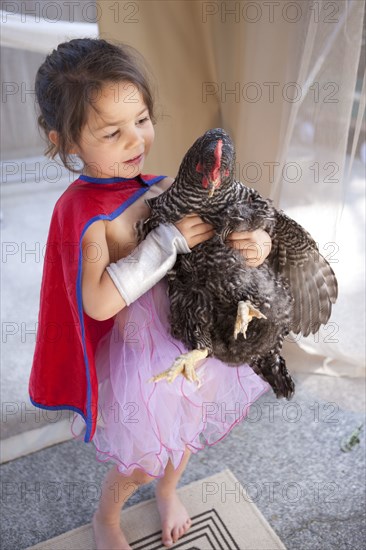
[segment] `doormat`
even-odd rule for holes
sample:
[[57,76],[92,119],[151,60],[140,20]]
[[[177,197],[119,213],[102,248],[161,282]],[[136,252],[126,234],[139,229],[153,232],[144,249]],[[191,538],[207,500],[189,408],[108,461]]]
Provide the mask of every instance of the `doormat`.
[[[218,474],[190,483],[178,489],[178,493],[192,520],[191,528],[170,548],[183,550],[286,550],[284,545],[253,502],[250,501],[243,488],[230,470],[226,469]],[[128,541],[133,550],[161,550],[166,548],[161,541],[160,519],[154,498],[125,509],[121,513],[123,530]],[[91,524],[88,524],[31,547],[27,550],[95,550],[95,543]]]

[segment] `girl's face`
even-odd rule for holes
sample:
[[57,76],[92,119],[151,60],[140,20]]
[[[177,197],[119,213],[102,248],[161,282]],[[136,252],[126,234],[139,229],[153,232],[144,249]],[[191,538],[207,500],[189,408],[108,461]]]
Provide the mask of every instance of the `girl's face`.
[[141,173],[145,159],[154,140],[154,130],[147,107],[140,92],[134,84],[127,82],[111,83],[105,85],[103,89],[94,94],[89,110],[87,122],[82,130],[79,144],[70,151],[77,154],[83,161],[85,165],[84,171],[85,175],[98,178],[109,178],[113,177],[132,178]]

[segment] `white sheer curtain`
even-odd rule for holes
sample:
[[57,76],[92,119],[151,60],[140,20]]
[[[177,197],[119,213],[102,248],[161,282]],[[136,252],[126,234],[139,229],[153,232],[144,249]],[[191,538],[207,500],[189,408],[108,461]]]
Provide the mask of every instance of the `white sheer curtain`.
[[[339,281],[339,297],[330,320],[318,335],[295,339],[299,345],[307,351],[328,357],[319,372],[350,376],[361,374],[365,366],[365,315],[364,236],[365,232],[364,185],[364,158],[355,156],[365,110],[365,49],[360,60],[364,11],[364,2],[352,0],[346,2],[318,3],[319,9],[331,5],[337,8],[325,21],[314,22],[314,7],[310,2],[301,4],[308,15],[291,49],[292,59],[289,64],[288,79],[297,83],[300,98],[293,103],[289,112],[281,121],[282,148],[278,159],[281,169],[277,173],[271,195],[278,204],[312,233],[322,253],[332,265]],[[348,155],[347,144],[352,125],[354,127],[353,142]],[[359,101],[354,103],[358,75]],[[356,115],[352,117],[352,111],[356,108]],[[363,127],[363,140],[365,140],[365,127]]]

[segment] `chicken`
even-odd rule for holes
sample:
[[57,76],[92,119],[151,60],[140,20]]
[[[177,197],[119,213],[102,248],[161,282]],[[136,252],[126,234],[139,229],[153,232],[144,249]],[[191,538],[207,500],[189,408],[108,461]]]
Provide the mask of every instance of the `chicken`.
[[[321,324],[326,324],[331,314],[331,308],[337,297],[337,282],[334,272],[320,253],[311,235],[292,219],[253,189],[234,179],[235,151],[231,138],[224,130],[217,128],[208,131],[196,140],[183,159],[176,178],[170,188],[157,197],[146,201],[152,211],[148,220],[139,222],[136,227],[140,241],[151,229],[162,223],[175,223],[187,214],[194,213],[215,227],[215,236],[193,248],[191,253],[179,255],[173,269],[168,272],[171,334],[192,351],[177,358],[173,366],[150,380],[157,381],[164,379],[171,381],[180,373],[200,385],[200,379],[195,371],[198,361],[212,355],[233,367],[247,362],[254,371],[271,385],[277,397],[292,398],[296,386],[281,355],[283,340],[290,331],[306,336],[319,330]],[[224,243],[232,231],[253,231],[258,228],[266,230],[272,239],[272,249],[265,261],[258,268],[247,265],[241,253]]]

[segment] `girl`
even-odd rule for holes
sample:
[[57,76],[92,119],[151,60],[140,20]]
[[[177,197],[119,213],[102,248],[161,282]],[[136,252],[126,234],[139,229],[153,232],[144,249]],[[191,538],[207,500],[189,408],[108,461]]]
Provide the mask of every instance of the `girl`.
[[[167,287],[164,277],[180,253],[187,254],[194,246],[214,236],[213,228],[196,215],[188,215],[174,225],[160,225],[137,247],[133,223],[149,216],[149,211],[144,199],[161,193],[171,185],[173,177],[142,175],[143,166],[154,140],[154,107],[149,81],[137,53],[132,48],[94,39],[77,39],[59,45],[39,68],[36,78],[36,94],[41,113],[38,120],[48,140],[47,154],[54,158],[57,153],[67,168],[76,172],[69,155],[76,155],[83,163],[82,174],[66,190],[56,203],[50,226],[43,272],[37,340],[29,387],[32,402],[38,407],[75,410],[86,421],[85,441],[94,440],[98,460],[115,462],[105,478],[98,507],[92,519],[97,549],[130,548],[120,528],[120,510],[135,489],[157,477],[156,500],[162,524],[162,543],[169,547],[189,529],[191,521],[176,492],[176,487],[192,452],[219,441],[246,415],[250,404],[269,388],[246,364],[232,369],[212,357],[200,362],[198,369],[206,371],[202,387],[179,376],[172,382],[148,383],[151,377],[170,366],[176,357],[187,350],[169,335]],[[268,234],[260,230],[252,233],[232,233],[227,244],[240,248],[250,266],[260,265],[270,251]],[[260,258],[256,257],[258,246],[263,252]]]

